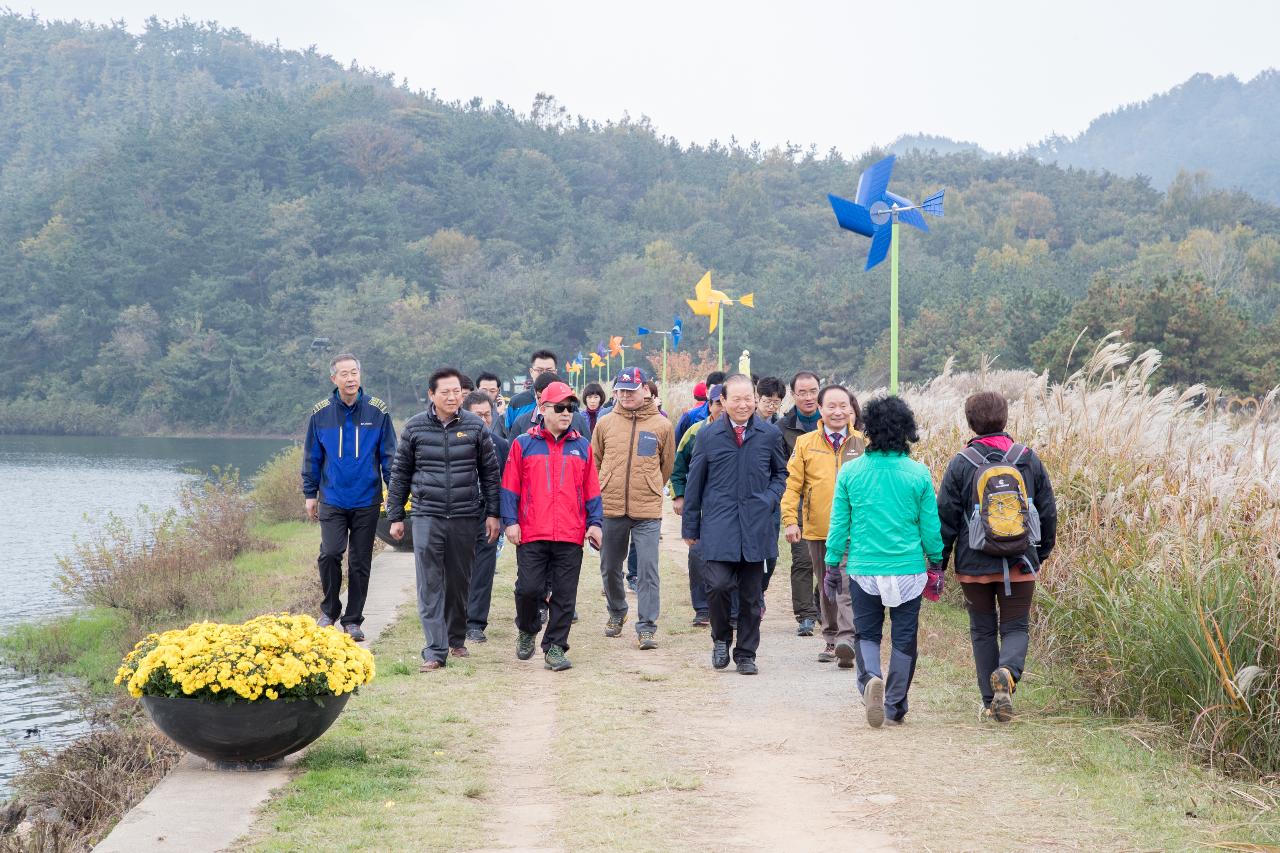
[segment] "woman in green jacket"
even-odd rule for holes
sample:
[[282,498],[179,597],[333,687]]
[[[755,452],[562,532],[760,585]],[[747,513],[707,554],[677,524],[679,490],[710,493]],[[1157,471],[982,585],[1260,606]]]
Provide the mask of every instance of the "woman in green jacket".
[[[839,585],[839,562],[846,552],[856,638],[856,676],[870,726],[879,728],[886,719],[900,725],[909,709],[907,697],[917,659],[917,630],[922,592],[935,601],[941,590],[942,544],[936,498],[928,467],[909,458],[909,445],[919,440],[912,410],[899,397],[886,397],[868,403],[863,413],[867,453],[843,466],[837,478],[826,551],[826,587]],[[890,613],[892,649],[887,680],[882,676],[880,648],[886,607]]]

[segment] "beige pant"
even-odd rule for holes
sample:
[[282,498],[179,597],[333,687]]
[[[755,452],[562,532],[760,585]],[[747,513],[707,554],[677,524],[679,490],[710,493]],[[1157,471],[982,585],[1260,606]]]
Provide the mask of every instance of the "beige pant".
[[[822,617],[822,635],[828,646],[843,642],[853,645],[854,641],[853,610],[849,587],[850,579],[843,569],[840,573],[840,585],[838,597],[834,601],[827,596],[824,583],[820,584],[820,606]],[[816,572],[820,571],[825,573],[826,540],[805,540]]]

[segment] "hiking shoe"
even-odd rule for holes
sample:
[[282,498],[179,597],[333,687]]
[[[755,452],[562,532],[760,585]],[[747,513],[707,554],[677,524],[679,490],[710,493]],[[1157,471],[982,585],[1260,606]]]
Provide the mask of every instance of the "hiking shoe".
[[991,674],[990,681],[994,693],[991,705],[991,710],[995,719],[1000,722],[1010,722],[1014,716],[1012,696],[1016,688],[1014,680],[1010,671],[1007,667],[999,667]]
[[757,675],[759,671],[757,665],[753,659],[743,659],[737,662],[736,670],[739,674],[746,675]]
[[866,685],[864,693],[864,699],[866,707],[866,718],[869,725],[873,728],[880,728],[885,720],[884,701],[884,679],[873,675]]
[[730,659],[728,646],[728,642],[718,641],[714,641],[713,648],[712,662],[714,668],[720,670],[724,669],[728,666]]
[[627,584],[627,588],[632,592],[637,592],[637,579],[629,577],[626,582]]
[[325,615],[321,615],[316,621],[317,627],[323,628],[332,626],[335,624],[335,620]]
[[851,643],[847,641],[842,641],[834,645],[834,656],[839,660],[838,668],[852,668],[854,664],[855,651]]
[[836,660],[835,649],[835,644],[827,644],[822,652],[819,653],[817,658],[818,662],[827,663],[832,662]]
[[454,657],[464,658],[469,657],[469,651],[464,645],[459,647],[454,647],[450,649],[450,655]]
[[638,635],[637,641],[639,650],[650,650],[658,648],[654,632],[643,632]]
[[487,638],[483,629],[473,628],[467,630],[465,637],[466,641],[470,642],[481,643],[487,642]]
[[549,610],[546,606],[539,609],[539,628],[540,630],[547,625],[549,618]]
[[443,669],[445,666],[444,662],[435,660],[429,660],[422,663],[419,669],[420,673],[425,673]]
[[350,636],[352,640],[358,643],[366,641],[366,637],[360,626],[356,624],[348,624],[341,627]]
[[697,613],[691,623],[691,627],[707,627],[710,625],[709,616],[704,613]]
[[579,620],[579,615],[575,608],[572,615],[571,622],[572,624],[576,624]]
[[535,635],[521,631],[518,634],[516,645],[516,655],[519,660],[528,660],[532,657],[535,646]]
[[[545,668],[555,671],[562,671],[571,668],[572,664],[565,656],[564,651],[559,645],[551,645],[546,651],[544,655],[544,662]],[[530,643],[532,646],[532,638],[530,638]]]
[[995,718],[994,714],[990,706],[984,706],[979,709],[978,718],[980,722],[994,722]]
[[605,637],[619,637],[626,619],[626,614],[610,616],[604,630]]
[[799,621],[796,631],[797,636],[802,637],[812,637],[815,625],[815,620],[808,618],[804,618]]

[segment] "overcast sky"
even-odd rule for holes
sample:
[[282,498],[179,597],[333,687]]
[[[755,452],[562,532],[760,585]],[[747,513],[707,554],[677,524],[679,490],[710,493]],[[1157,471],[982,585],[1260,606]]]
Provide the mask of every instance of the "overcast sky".
[[600,120],[646,114],[660,131],[685,143],[737,137],[742,142],[815,144],[853,155],[907,133],[926,132],[972,141],[997,152],[1018,149],[1051,133],[1077,134],[1098,114],[1171,88],[1196,72],[1233,73],[1245,81],[1280,62],[1280,3],[1252,0],[1134,2],[1079,0],[1069,2],[924,0],[901,2],[715,2],[700,0],[629,2],[519,2],[354,0],[35,0],[11,5],[49,18],[122,19],[135,31],[151,15],[215,21],[289,48],[316,47],[340,60],[378,68],[449,99],[501,100],[526,113],[538,91],[553,94],[573,113]]

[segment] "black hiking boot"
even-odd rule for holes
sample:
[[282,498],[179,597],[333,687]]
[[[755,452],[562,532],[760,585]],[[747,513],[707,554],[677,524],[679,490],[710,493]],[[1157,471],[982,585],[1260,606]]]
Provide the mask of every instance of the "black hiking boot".
[[719,641],[715,641],[713,647],[712,663],[714,668],[720,670],[724,669],[728,666],[730,659],[728,646],[728,642]]
[[622,628],[626,620],[626,614],[615,616],[611,615],[608,620],[604,630],[605,637],[619,637],[622,631]]
[[752,659],[744,659],[738,661],[736,668],[738,673],[744,675],[757,675],[759,671],[756,662]]
[[517,638],[516,649],[517,658],[521,660],[528,660],[532,657],[535,647],[535,635],[520,631]]

